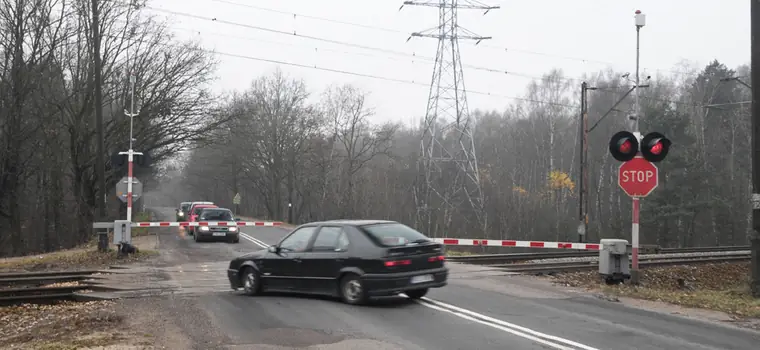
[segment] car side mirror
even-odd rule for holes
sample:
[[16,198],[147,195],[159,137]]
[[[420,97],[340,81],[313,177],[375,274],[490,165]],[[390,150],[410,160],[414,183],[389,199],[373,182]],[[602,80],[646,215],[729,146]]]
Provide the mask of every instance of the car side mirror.
[[267,249],[270,253],[279,254],[280,249],[279,248],[278,246],[274,245],[270,246]]

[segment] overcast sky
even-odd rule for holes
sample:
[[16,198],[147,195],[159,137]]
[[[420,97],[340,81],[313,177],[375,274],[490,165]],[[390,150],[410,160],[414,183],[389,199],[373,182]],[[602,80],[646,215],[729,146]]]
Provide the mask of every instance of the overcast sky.
[[[246,89],[254,78],[271,73],[279,64],[254,60],[246,57],[270,60],[391,79],[396,81],[280,64],[281,69],[289,75],[304,80],[316,98],[330,84],[352,83],[370,93],[370,102],[377,112],[376,121],[389,120],[411,122],[424,115],[436,46],[436,39],[414,38],[407,42],[410,33],[437,26],[437,8],[408,6],[399,11],[401,0],[151,0],[147,12],[169,18],[178,37],[199,39],[205,48],[243,57],[219,55],[218,80],[212,88],[218,92]],[[459,25],[479,35],[494,37],[476,46],[471,42],[461,41],[462,64],[493,69],[501,73],[468,68],[464,69],[470,109],[502,109],[523,95],[531,77],[539,77],[553,68],[561,68],[569,78],[609,67],[633,73],[635,67],[635,39],[634,12],[638,9],[647,15],[647,24],[641,31],[641,66],[654,75],[678,72],[678,64],[684,60],[703,65],[716,58],[730,67],[750,63],[750,1],[744,0],[573,0],[481,1],[502,7],[485,15],[480,10],[460,10]],[[254,27],[298,34],[279,34]]]

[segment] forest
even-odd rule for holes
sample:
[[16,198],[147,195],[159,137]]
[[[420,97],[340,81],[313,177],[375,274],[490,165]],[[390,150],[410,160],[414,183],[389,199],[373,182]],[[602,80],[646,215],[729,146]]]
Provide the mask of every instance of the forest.
[[[231,117],[229,126],[220,130],[226,141],[207,145],[194,151],[183,168],[180,193],[192,193],[192,198],[208,199],[232,208],[232,199],[237,192],[243,199],[238,209],[243,215],[295,223],[341,218],[371,218],[395,220],[416,226],[416,211],[414,196],[421,128],[412,125],[372,123],[373,108],[366,104],[367,92],[351,86],[331,86],[324,89],[317,104],[306,104],[309,90],[301,80],[276,71],[256,79],[248,90],[235,94],[224,108]],[[625,129],[635,99],[627,96],[604,120],[600,120],[625,94],[631,84],[622,78],[623,72],[601,71],[578,79],[564,76],[559,68],[528,84],[524,98],[502,111],[472,110],[479,170],[488,222],[484,233],[468,204],[460,206],[448,225],[440,215],[436,228],[425,233],[431,236],[462,238],[577,241],[579,132],[580,110],[578,104],[582,80],[597,88],[589,93],[589,126],[597,125],[589,134],[589,228],[585,240],[593,243],[601,238],[630,238],[631,201],[616,183],[620,163],[610,156],[608,146],[611,135]],[[658,164],[661,176],[658,188],[642,202],[641,243],[671,247],[746,244],[751,230],[749,199],[751,166],[749,157],[750,103],[751,91],[739,82],[749,79],[748,66],[728,68],[717,60],[702,68],[691,67],[686,74],[652,77],[647,88],[640,88],[641,131],[661,131],[674,143],[666,159]],[[443,204],[439,201],[430,206],[440,208]]]
[[[353,86],[313,86],[276,68],[259,74],[247,90],[221,97],[210,91],[218,61],[198,43],[177,40],[166,23],[142,14],[140,2],[103,1],[98,8],[107,184],[106,193],[99,193],[96,174],[97,142],[91,2],[81,0],[0,0],[0,249],[0,257],[71,248],[92,238],[91,222],[123,216],[124,207],[112,190],[126,170],[111,164],[110,155],[128,149],[131,83],[135,85],[134,149],[151,154],[154,166],[135,170],[148,192],[162,193],[161,204],[172,207],[185,200],[211,200],[232,209],[234,194],[241,193],[240,215],[295,223],[336,218],[367,218],[390,219],[416,226],[415,186],[421,129],[416,124],[377,123],[367,92]],[[640,89],[641,131],[661,131],[674,142],[667,159],[658,164],[661,175],[659,188],[642,202],[642,243],[667,246],[744,245],[750,232],[750,126],[750,90],[739,81],[749,81],[748,66],[727,67],[717,60],[704,67],[684,66],[678,74],[653,76],[647,88]],[[461,206],[450,222],[441,219],[428,235],[467,238],[557,240],[577,241],[578,209],[579,88],[583,80],[598,89],[589,92],[589,119],[592,126],[625,94],[630,83],[614,70],[591,72],[582,77],[567,77],[559,67],[527,85],[523,98],[498,111],[471,110],[487,225],[473,225],[473,214]],[[589,241],[630,235],[631,202],[617,185],[618,162],[610,157],[607,147],[610,135],[622,129],[635,101],[628,96],[589,135]],[[100,219],[96,209],[99,200],[108,201],[107,217]]]

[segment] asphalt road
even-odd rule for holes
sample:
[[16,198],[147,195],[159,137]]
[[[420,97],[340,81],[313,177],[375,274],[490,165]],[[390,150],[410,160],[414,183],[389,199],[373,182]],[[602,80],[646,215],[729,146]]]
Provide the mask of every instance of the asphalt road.
[[[383,299],[369,306],[352,307],[331,299],[302,296],[272,295],[249,297],[230,291],[224,269],[232,257],[275,243],[287,233],[287,229],[266,227],[246,228],[239,244],[221,243],[196,243],[175,229],[160,233],[161,264],[171,278],[186,286],[187,293],[157,298],[151,303],[141,303],[142,307],[162,310],[160,338],[172,348],[183,349],[411,349],[479,349],[611,349],[615,350],[638,349],[760,349],[760,334],[721,324],[684,318],[680,316],[628,307],[581,293],[549,286],[540,281],[522,276],[497,276],[479,267],[451,264],[452,274],[449,286],[431,291],[426,299],[417,302],[401,297]],[[173,212],[169,207],[159,210],[164,219],[170,219]]]

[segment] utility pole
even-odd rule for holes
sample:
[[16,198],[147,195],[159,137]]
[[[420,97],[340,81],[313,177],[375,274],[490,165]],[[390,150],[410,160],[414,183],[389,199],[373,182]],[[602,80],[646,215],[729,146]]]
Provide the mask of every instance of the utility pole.
[[[751,239],[751,290],[753,296],[760,298],[760,91],[752,89],[752,116],[751,120],[752,138],[752,197],[751,195],[753,225],[754,233]],[[757,85],[760,81],[760,0],[751,0],[751,85]]]
[[588,191],[589,187],[588,180],[588,136],[589,132],[588,119],[588,90],[596,90],[595,86],[590,88],[584,80],[581,85],[581,109],[579,125],[579,138],[580,142],[579,153],[579,180],[580,184],[579,199],[579,219],[580,223],[578,228],[579,242],[583,242],[584,236],[588,234],[588,218],[589,198]]
[[92,26],[94,77],[94,99],[96,120],[97,138],[96,173],[98,184],[98,189],[96,192],[96,202],[99,220],[104,220],[106,216],[106,188],[105,167],[104,132],[102,102],[102,73],[101,48],[100,17],[98,0],[91,0],[92,10]]
[[584,200],[585,190],[585,174],[586,141],[587,129],[586,124],[587,116],[586,111],[587,91],[587,84],[584,80],[581,85],[581,109],[579,125],[579,188],[579,215],[578,238],[578,242],[583,242],[583,237],[587,232],[587,216],[585,210],[585,204]]

